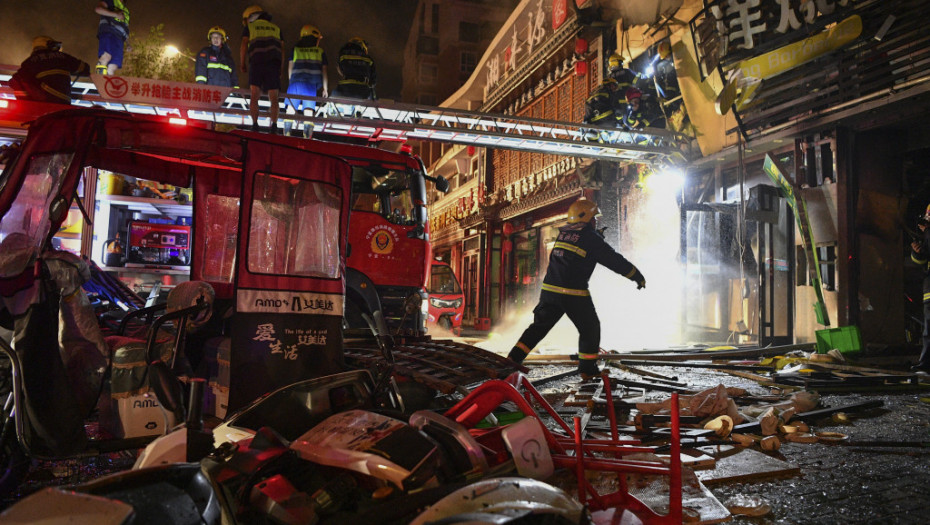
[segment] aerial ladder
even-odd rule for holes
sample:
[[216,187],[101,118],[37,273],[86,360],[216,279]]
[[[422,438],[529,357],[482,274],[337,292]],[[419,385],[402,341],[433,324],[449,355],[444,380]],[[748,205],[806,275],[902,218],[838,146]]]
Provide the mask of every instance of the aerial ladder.
[[[387,101],[293,96],[288,94],[287,98],[316,102],[316,107],[307,114],[279,115],[279,125],[286,119],[313,127],[314,133],[350,137],[372,141],[432,141],[497,149],[504,149],[659,166],[684,163],[690,156],[690,139],[684,135],[660,129],[629,131],[558,121]],[[245,128],[251,125],[248,94],[233,90],[218,107],[208,110],[175,106],[125,102],[102,96],[93,82],[75,82],[72,87],[73,105],[84,107],[95,106],[113,110],[168,116]],[[10,78],[8,66],[0,67],[0,110],[14,98],[12,92],[5,84]],[[4,126],[0,117],[0,136],[25,135],[24,131]],[[270,102],[261,99],[260,122],[265,120]]]

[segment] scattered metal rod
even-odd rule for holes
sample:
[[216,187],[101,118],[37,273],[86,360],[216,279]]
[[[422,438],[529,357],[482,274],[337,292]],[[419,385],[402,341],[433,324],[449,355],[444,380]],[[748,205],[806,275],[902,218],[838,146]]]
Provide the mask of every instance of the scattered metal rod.
[[652,378],[658,380],[678,383],[678,376],[666,376],[647,370],[645,370],[631,366],[621,362],[607,361],[608,365],[630,373]]
[[691,394],[695,393],[691,389],[679,387],[671,385],[662,384],[647,382],[622,379],[615,378],[611,378],[611,381],[624,386],[635,388],[640,388],[648,390],[655,390],[667,392],[674,392],[684,394]]
[[757,365],[743,365],[707,362],[702,361],[698,362],[687,361],[683,362],[674,362],[654,361],[642,360],[637,362],[638,365],[643,366],[673,367],[702,368],[728,370],[738,370],[756,372],[760,372],[764,371],[771,372],[775,370],[774,367]]

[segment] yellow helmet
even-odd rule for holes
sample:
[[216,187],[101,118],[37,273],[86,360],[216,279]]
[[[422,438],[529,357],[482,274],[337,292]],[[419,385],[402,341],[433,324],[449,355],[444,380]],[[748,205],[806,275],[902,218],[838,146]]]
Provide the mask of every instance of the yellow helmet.
[[32,42],[32,47],[34,51],[38,49],[51,49],[56,50],[60,48],[61,42],[56,41],[50,37],[42,35],[35,37]]
[[660,59],[664,60],[671,55],[671,47],[669,41],[664,40],[659,43],[657,48],[657,52],[660,58]]
[[608,61],[608,68],[610,69],[623,68],[623,61],[620,55],[616,53],[614,53],[609,56]]
[[598,207],[594,202],[585,198],[581,198],[571,204],[568,210],[568,224],[583,223],[589,223],[592,219],[600,214]]
[[304,37],[309,36],[316,38],[322,38],[322,34],[318,28],[312,25],[307,24],[302,27],[300,31],[300,37]]
[[362,47],[365,53],[367,53],[368,52],[367,45],[366,41],[360,37],[353,37],[349,39],[349,43],[353,43],[357,44]]
[[217,33],[221,35],[223,41],[227,41],[227,35],[223,28],[219,26],[214,26],[208,30],[207,37],[208,40],[211,40],[212,34]]
[[253,14],[260,13],[264,12],[263,8],[258,5],[253,5],[246,8],[243,12],[242,19],[243,17],[243,25],[247,25],[249,19]]

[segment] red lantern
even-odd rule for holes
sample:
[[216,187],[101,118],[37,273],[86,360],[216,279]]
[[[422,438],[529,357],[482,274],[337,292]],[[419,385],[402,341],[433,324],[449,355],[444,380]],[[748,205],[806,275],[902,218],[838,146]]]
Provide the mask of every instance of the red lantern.
[[509,222],[505,222],[502,227],[503,234],[506,236],[510,236],[512,234],[514,229],[512,224]]
[[469,145],[466,150],[468,156],[474,156],[476,152],[476,148],[473,146]]
[[575,42],[575,53],[579,55],[583,55],[587,53],[588,49],[588,43],[586,39],[578,38]]
[[581,77],[585,76],[588,71],[588,66],[587,62],[581,61],[575,63],[575,72],[576,76]]
[[512,250],[513,246],[512,241],[508,240],[504,240],[502,244],[502,249],[503,253],[510,253]]

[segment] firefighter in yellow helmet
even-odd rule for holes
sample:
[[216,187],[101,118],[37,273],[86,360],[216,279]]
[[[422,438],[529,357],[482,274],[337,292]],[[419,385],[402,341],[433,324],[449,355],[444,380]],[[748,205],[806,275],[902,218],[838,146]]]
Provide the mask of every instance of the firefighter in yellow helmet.
[[333,96],[340,97],[363,99],[375,99],[376,70],[374,62],[369,54],[367,43],[361,37],[353,37],[339,50],[338,69],[343,78],[338,83]]
[[204,84],[227,87],[238,87],[238,79],[232,52],[227,43],[227,34],[221,26],[214,26],[207,31],[207,38],[210,43],[197,54],[195,64],[195,82]]
[[930,205],[928,205],[924,214],[918,218],[918,227],[921,233],[911,244],[911,260],[923,268],[924,272],[923,285],[923,312],[924,322],[922,338],[922,350],[916,365],[912,367],[912,371],[921,374],[930,373]]
[[636,85],[639,76],[631,70],[625,67],[621,55],[614,53],[609,56],[608,61],[607,76],[617,81],[620,94],[625,93],[627,89]]
[[277,123],[279,111],[278,98],[284,64],[284,46],[280,28],[272,22],[272,16],[257,5],[253,5],[246,8],[243,13],[243,30],[240,51],[240,70],[248,75],[250,90],[250,104],[249,111],[252,122],[252,131],[258,131],[259,96],[266,91],[270,102],[270,132],[278,133]]
[[[292,49],[288,59],[288,95],[295,95],[317,97],[328,97],[328,79],[327,68],[328,62],[326,54],[321,46],[322,32],[316,27],[308,24],[301,27],[300,38]],[[316,105],[316,101],[306,101],[301,99],[289,98],[287,106],[287,114],[294,114],[300,111],[307,115]],[[289,134],[294,122],[286,119],[284,124],[285,134]],[[312,131],[312,124],[306,123],[304,129],[304,136],[309,137]]]
[[519,364],[548,333],[563,315],[567,315],[579,332],[579,372],[585,381],[599,374],[597,363],[600,341],[600,323],[588,287],[588,282],[597,263],[637,283],[639,289],[644,288],[646,283],[644,276],[637,268],[608,244],[596,228],[596,217],[600,214],[597,205],[592,201],[583,198],[570,205],[568,212],[568,224],[561,228],[550,256],[548,268],[543,283],[539,301],[534,310],[534,321],[523,333],[507,357]]
[[72,75],[85,76],[90,75],[90,67],[88,63],[61,51],[61,43],[47,36],[38,36],[33,39],[33,50],[29,57],[21,64],[20,69],[10,78],[10,84],[17,98],[45,102],[71,104],[71,93]]

